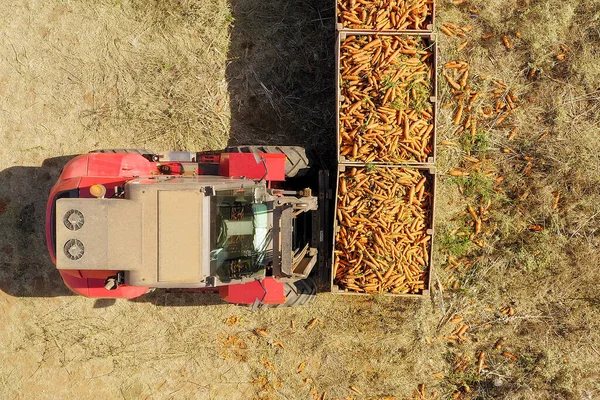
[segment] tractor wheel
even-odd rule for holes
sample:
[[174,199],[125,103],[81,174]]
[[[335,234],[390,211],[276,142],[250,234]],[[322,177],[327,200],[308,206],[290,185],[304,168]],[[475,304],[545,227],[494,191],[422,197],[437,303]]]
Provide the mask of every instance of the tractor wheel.
[[267,153],[286,154],[286,167],[285,176],[289,178],[294,177],[300,177],[308,175],[311,163],[304,148],[299,146],[234,146],[226,148],[226,152],[257,153]]
[[90,151],[90,153],[115,153],[120,154],[118,153],[135,154],[144,155],[151,154],[155,154],[155,152],[149,150],[143,149],[100,149],[96,150]]
[[272,308],[295,307],[313,303],[316,298],[317,286],[315,280],[311,278],[307,278],[290,283],[285,282],[284,291],[286,298],[286,302],[282,304],[268,304],[258,303],[252,306],[254,309],[261,308]]

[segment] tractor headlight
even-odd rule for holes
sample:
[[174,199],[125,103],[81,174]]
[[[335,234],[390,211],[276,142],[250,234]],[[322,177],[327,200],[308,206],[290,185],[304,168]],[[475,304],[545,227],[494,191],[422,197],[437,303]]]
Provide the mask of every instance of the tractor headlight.
[[95,184],[90,187],[90,194],[95,197],[98,198],[103,198],[106,194],[106,188],[104,185],[100,184]]

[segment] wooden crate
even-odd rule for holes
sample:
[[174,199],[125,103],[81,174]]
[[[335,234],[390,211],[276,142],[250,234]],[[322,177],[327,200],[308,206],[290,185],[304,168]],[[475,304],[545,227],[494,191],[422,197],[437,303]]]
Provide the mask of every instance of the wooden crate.
[[[382,290],[381,294],[392,296],[412,297],[421,298],[429,295],[430,291],[430,280],[433,254],[432,250],[433,236],[434,233],[433,224],[435,212],[435,196],[436,174],[432,167],[414,167],[397,165],[395,166],[372,166],[340,165],[338,169],[337,176],[335,203],[334,231],[332,260],[331,287],[332,293],[341,294],[366,295],[372,293],[367,293],[344,289],[344,285],[340,285],[336,275],[340,267],[336,254],[343,246],[342,242],[338,240],[339,232],[349,226],[346,222],[340,220],[340,213],[338,212],[342,196],[340,192],[340,178],[345,172],[350,172],[352,168],[357,168],[359,171],[365,169],[371,170],[373,181],[369,180],[366,185],[374,186],[373,182],[377,177],[377,170],[390,168],[399,169],[404,168],[419,174],[427,179],[429,189],[428,196],[427,225],[422,229],[424,233],[421,237],[429,236],[427,252],[427,264],[420,269],[425,272],[424,288],[418,293],[392,293]],[[403,252],[407,246],[395,249],[399,252]],[[372,230],[362,234],[362,237],[366,237]],[[402,264],[402,268],[408,268],[411,266]],[[356,240],[360,240],[361,235],[358,235]],[[381,270],[380,273],[385,275],[385,271]],[[403,187],[401,184],[399,188]]]

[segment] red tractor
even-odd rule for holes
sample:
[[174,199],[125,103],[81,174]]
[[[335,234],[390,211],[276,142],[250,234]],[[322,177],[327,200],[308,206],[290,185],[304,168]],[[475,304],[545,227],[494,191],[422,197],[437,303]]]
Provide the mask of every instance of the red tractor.
[[[325,208],[319,209],[319,196],[325,200],[328,177],[326,170],[311,175],[305,151],[298,147],[244,147],[229,148],[222,152],[172,152],[158,153],[142,150],[101,150],[75,157],[66,164],[49,196],[46,215],[46,235],[49,252],[66,285],[75,293],[94,298],[135,298],[157,288],[172,290],[217,291],[226,302],[259,306],[293,305],[303,304],[314,297],[316,285],[309,276],[315,265],[327,266],[325,239],[328,235]],[[311,187],[311,179],[318,182]]]

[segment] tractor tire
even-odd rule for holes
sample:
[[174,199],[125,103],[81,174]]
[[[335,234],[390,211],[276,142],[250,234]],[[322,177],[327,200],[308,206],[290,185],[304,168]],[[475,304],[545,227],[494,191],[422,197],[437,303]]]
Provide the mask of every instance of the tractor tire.
[[308,158],[305,148],[298,146],[234,146],[226,148],[225,152],[257,153],[266,153],[285,154],[286,156],[285,176],[288,178],[306,176],[311,169],[309,156]]
[[284,291],[286,298],[286,302],[282,304],[269,304],[257,303],[253,305],[253,309],[266,308],[283,308],[300,306],[313,303],[316,298],[317,286],[315,280],[311,278],[307,278],[290,283],[285,282]]
[[155,154],[155,152],[145,149],[100,149],[96,150],[90,151],[90,153],[115,153],[120,154],[118,153],[135,154],[143,155],[148,154]]

